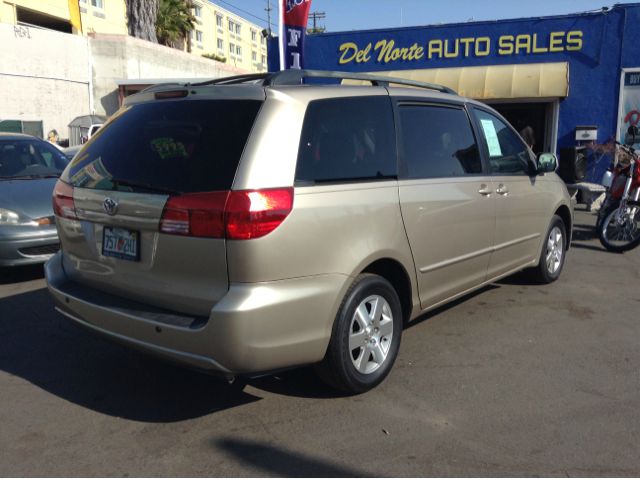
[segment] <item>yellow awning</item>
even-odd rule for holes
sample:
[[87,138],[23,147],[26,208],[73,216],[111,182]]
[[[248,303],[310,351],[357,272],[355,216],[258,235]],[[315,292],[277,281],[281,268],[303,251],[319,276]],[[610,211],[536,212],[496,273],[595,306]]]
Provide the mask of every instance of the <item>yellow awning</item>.
[[567,97],[569,92],[569,66],[567,62],[553,63],[519,64],[472,67],[448,68],[371,72],[372,74],[396,77],[418,81],[434,83],[446,86],[456,91],[459,95],[476,99],[550,98]]

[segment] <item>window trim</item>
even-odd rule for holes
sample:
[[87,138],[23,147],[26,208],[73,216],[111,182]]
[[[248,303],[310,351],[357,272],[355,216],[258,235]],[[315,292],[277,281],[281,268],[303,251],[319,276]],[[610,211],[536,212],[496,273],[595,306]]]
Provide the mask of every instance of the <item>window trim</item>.
[[[394,108],[394,118],[396,126],[396,144],[398,160],[398,179],[404,181],[424,181],[448,179],[454,179],[475,178],[487,176],[489,170],[483,154],[483,148],[479,139],[475,121],[463,102],[457,102],[445,100],[405,97],[398,97],[393,98]],[[461,110],[466,114],[472,134],[477,145],[480,158],[482,171],[479,173],[466,174],[461,176],[441,176],[435,177],[413,178],[408,176],[408,167],[405,159],[404,144],[402,140],[402,124],[400,116],[400,109],[407,106],[446,108]]]
[[[526,177],[531,178],[536,176],[535,166],[536,160],[532,152],[522,139],[520,135],[510,123],[501,115],[496,111],[484,106],[475,104],[468,104],[468,108],[482,144],[481,155],[484,159],[483,163],[485,163],[487,175],[494,177],[500,176],[521,177]],[[529,167],[529,172],[519,173],[492,172],[490,165],[490,158],[488,146],[482,127],[475,111],[481,111],[495,117],[504,123],[516,136],[523,146],[529,153],[530,160]]]

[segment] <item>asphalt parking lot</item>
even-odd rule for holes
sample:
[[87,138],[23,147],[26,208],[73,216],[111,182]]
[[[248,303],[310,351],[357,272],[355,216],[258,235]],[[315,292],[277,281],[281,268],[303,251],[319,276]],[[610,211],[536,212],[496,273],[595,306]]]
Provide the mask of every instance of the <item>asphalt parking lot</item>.
[[467,298],[423,317],[405,330],[399,358],[390,376],[380,387],[362,396],[343,397],[325,388],[307,368],[253,381],[240,393],[211,377],[173,367],[93,336],[71,324],[54,311],[39,267],[0,271],[0,476],[459,476],[640,476],[640,291],[640,249],[621,255],[606,253],[594,238],[593,215],[578,211],[572,248],[561,280],[550,286],[530,286],[517,276],[491,286]]

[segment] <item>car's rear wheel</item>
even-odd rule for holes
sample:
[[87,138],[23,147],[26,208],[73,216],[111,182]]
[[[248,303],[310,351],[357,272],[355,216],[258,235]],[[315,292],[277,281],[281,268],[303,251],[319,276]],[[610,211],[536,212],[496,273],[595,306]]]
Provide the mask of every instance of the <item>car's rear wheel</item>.
[[384,278],[370,273],[358,276],[346,294],[336,317],[329,346],[323,362],[318,366],[319,375],[329,384],[339,389],[352,393],[364,392],[378,385],[387,375],[391,369],[398,353],[402,331],[402,311],[397,293],[391,284]]

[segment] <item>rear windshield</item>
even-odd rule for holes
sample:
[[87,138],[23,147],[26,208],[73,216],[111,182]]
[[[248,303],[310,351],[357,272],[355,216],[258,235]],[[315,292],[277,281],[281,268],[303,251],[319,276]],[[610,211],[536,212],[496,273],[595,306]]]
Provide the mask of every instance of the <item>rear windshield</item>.
[[76,156],[63,175],[63,179],[77,187],[107,190],[179,193],[225,190],[230,189],[242,153],[249,134],[262,102],[254,100],[167,100],[135,105],[121,109],[105,126],[98,131]]

